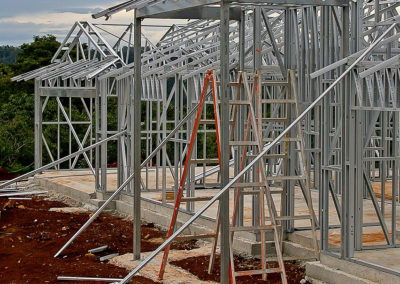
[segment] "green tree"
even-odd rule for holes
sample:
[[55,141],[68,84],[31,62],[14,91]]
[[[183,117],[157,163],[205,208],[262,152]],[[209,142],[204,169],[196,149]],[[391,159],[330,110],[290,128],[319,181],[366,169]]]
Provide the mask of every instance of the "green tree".
[[57,50],[60,45],[55,36],[51,35],[47,35],[45,36],[34,36],[34,41],[31,43],[26,43],[21,46],[21,51],[18,55],[16,64],[10,65],[16,75],[24,73],[41,67],[50,64],[51,59]]
[[22,50],[21,49],[17,47],[11,46],[5,45],[7,46],[0,46],[0,63],[9,64],[15,63],[17,58],[18,53]]
[[0,63],[0,167],[16,170],[32,166],[34,154],[33,140],[34,132],[34,85],[32,81],[28,82],[11,82],[12,77],[41,67],[49,64],[52,57],[60,44],[56,39],[54,35],[41,36],[35,36],[32,43],[22,45],[15,64],[5,65]]

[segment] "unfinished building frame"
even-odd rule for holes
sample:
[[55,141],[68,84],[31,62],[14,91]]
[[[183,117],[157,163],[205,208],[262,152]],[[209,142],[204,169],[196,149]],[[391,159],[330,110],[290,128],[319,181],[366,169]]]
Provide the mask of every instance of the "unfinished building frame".
[[[199,162],[190,166],[184,196],[193,198],[200,189],[211,188],[223,189],[198,212],[193,201],[188,201],[183,211],[191,213],[195,219],[218,199],[220,205],[221,283],[229,280],[230,226],[258,226],[261,207],[256,196],[252,196],[251,224],[245,224],[243,198],[239,198],[234,224],[230,223],[228,190],[240,176],[248,182],[257,182],[257,168],[253,165],[260,159],[265,161],[269,188],[285,188],[279,214],[286,216],[295,216],[296,188],[318,195],[318,218],[314,218],[320,233],[321,252],[356,262],[355,251],[398,247],[397,234],[397,208],[399,195],[398,164],[399,153],[400,67],[400,21],[398,1],[291,0],[238,0],[234,1],[196,0],[131,0],[97,13],[93,18],[108,17],[123,10],[135,10],[134,23],[125,25],[112,46],[101,34],[107,25],[94,25],[88,22],[76,22],[54,57],[50,66],[13,78],[17,80],[35,80],[35,161],[36,173],[50,167],[41,165],[46,154],[52,167],[74,169],[80,160],[95,175],[97,194],[107,194],[107,169],[110,156],[108,144],[117,143],[117,156],[110,159],[117,161],[118,188],[110,198],[121,192],[134,197],[134,259],[140,259],[140,201],[142,191],[161,191],[161,204],[169,206],[168,192],[177,190],[189,145],[189,139],[207,70],[214,70],[218,81],[221,166],[215,166],[215,161],[208,160],[207,146],[216,131],[206,123],[200,128],[193,156]],[[260,117],[257,124],[265,145],[263,151],[232,146],[231,135],[237,140],[244,140],[248,111],[239,110],[237,124],[232,134],[230,101],[234,100],[234,85],[241,73],[245,71],[251,89],[254,75],[260,73],[262,99],[270,103],[253,102]],[[188,24],[171,26],[157,44],[153,44],[142,32],[142,21],[149,18],[192,19]],[[293,79],[298,111],[289,107],[284,82],[288,81],[288,70],[295,70]],[[384,242],[371,247],[362,241],[372,227],[384,235]],[[56,101],[58,121],[45,121],[46,106],[51,99]],[[286,233],[312,228],[298,227],[295,219],[281,219],[280,223]],[[55,124],[52,150],[42,128]],[[375,221],[365,221],[365,203],[373,204]],[[86,116],[85,120],[74,120],[73,108],[78,102]],[[68,160],[59,156],[64,139],[68,139]],[[340,230],[340,244],[330,242],[330,232]],[[116,107],[116,120],[110,122],[110,106]],[[240,158],[247,154],[250,158],[243,168]],[[140,266],[123,280],[124,283],[139,270]],[[213,102],[209,97],[205,104],[210,108]],[[62,137],[62,127],[67,129],[67,137]],[[294,127],[297,122],[300,126],[300,135]],[[303,146],[303,158],[299,149],[300,141]],[[217,173],[218,179],[208,179]]]

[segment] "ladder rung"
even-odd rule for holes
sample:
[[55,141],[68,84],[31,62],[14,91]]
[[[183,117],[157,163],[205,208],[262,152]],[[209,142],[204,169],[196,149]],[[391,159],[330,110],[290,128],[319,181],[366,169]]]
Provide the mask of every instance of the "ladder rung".
[[232,186],[233,188],[237,187],[241,188],[248,187],[257,187],[264,186],[265,184],[261,182],[239,182],[241,183],[236,183],[233,185]]
[[293,99],[263,99],[262,98],[261,103],[267,103],[271,104],[275,103],[280,104],[287,104],[291,103],[292,104],[297,102]]
[[282,271],[282,269],[280,268],[269,268],[269,269],[251,270],[243,271],[239,271],[235,272],[235,276],[241,276],[256,275],[260,274],[275,273],[281,273]]
[[198,197],[185,197],[181,198],[181,202],[200,201],[208,201],[212,199],[214,197],[212,196],[200,196]]
[[[241,193],[239,194],[247,195],[258,194],[261,192],[258,190],[243,190],[239,192]],[[273,194],[280,194],[284,191],[281,189],[270,189],[270,193]]]
[[267,180],[271,181],[282,180],[304,180],[307,178],[303,175],[301,176],[267,176]]
[[177,240],[181,240],[194,239],[211,238],[215,238],[216,234],[215,233],[213,234],[206,234],[192,235],[188,235],[178,236],[174,239]]
[[191,163],[197,164],[202,163],[219,163],[219,162],[218,158],[206,158],[204,159],[193,159],[192,158]]
[[200,119],[199,124],[215,124],[215,120],[211,119],[212,120],[201,120]]
[[289,86],[289,83],[286,81],[264,81],[263,80],[262,85],[271,86]]
[[246,100],[229,100],[229,104],[236,105],[249,105],[251,104],[250,101]]
[[294,220],[304,220],[311,219],[311,216],[309,215],[301,215],[297,216],[279,216],[275,217],[275,220],[283,221]]
[[256,141],[229,141],[229,145],[234,146],[258,146],[258,142]]
[[[209,120],[200,120],[199,123],[202,124],[208,124],[215,125],[215,120],[211,119]],[[231,120],[228,122],[232,124],[235,122],[232,120]]]
[[232,232],[245,231],[266,230],[272,230],[275,228],[271,225],[265,225],[263,226],[247,226],[235,227],[231,227],[230,230]]

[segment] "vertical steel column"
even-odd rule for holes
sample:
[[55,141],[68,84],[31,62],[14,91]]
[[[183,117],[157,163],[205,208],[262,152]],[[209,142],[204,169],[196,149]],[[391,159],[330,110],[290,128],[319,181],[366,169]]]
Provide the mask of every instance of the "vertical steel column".
[[[355,146],[350,144],[351,135],[350,130],[350,124],[353,119],[351,117],[350,102],[350,98],[352,94],[350,88],[350,76],[348,75],[342,84],[342,135],[341,148],[342,178],[341,182],[342,192],[342,213],[341,242],[341,258],[349,258],[353,257],[354,251],[354,199],[355,195],[354,182],[354,174],[352,170],[354,166],[352,155],[355,153],[350,153],[351,146]],[[349,6],[343,7],[342,22],[342,47],[341,54],[343,58],[349,55]],[[344,73],[344,66],[342,69]]]
[[[192,162],[188,168],[188,178],[186,182],[186,197],[193,197],[195,194],[195,181],[194,183],[195,175],[195,168],[198,165]],[[193,109],[193,105],[195,105],[196,101],[195,92],[196,94],[194,81],[195,79],[194,77],[187,80],[187,112],[189,112]],[[190,121],[188,119],[187,128],[186,140],[189,141],[191,136],[194,123],[194,117]],[[186,209],[189,213],[194,211],[194,202],[186,202]],[[194,158],[197,157],[197,138],[195,141],[195,146],[193,149],[193,153],[192,155]],[[176,84],[178,83],[178,76],[175,76]],[[175,188],[178,190],[178,187]]]
[[[297,36],[294,30],[296,24],[298,23],[295,22],[297,10],[294,10],[287,8],[285,12],[285,42],[284,40],[285,48],[285,65],[286,69],[296,69],[294,57],[293,52],[299,53],[298,47],[296,47],[296,43],[295,38]],[[294,181],[290,180],[283,180],[282,183],[282,187],[284,190],[285,198],[282,204],[282,211],[284,211],[282,215],[287,216],[294,216]],[[287,158],[284,162],[284,174],[289,176],[294,175],[294,164],[296,163],[293,158]],[[294,150],[293,143],[287,142],[287,146],[283,146],[286,143],[282,143],[282,146],[287,147],[288,157],[293,157],[298,156]],[[294,229],[294,220],[288,220],[283,222],[284,230],[291,233]],[[286,107],[286,113],[289,119],[289,121],[293,121],[295,117],[294,118],[293,108],[288,105]],[[294,135],[292,129],[290,135]],[[290,97],[292,96],[290,93]]]
[[[178,131],[173,138],[177,139],[174,142],[174,184],[173,189],[177,189],[179,185],[178,179],[179,181],[179,166],[180,146],[181,143],[176,142],[180,137],[180,135]],[[181,109],[180,105],[183,100],[183,81],[182,83],[176,91],[174,95],[174,128],[176,128],[179,122],[180,118],[180,109]],[[174,196],[174,200],[176,198],[175,194]]]
[[[99,110],[100,90],[100,84],[101,80],[98,80],[96,86],[95,107],[95,129],[94,133],[95,137],[95,143],[98,143],[100,139],[99,138]],[[100,152],[100,147],[96,147],[95,150],[95,187],[96,191],[100,191],[100,158],[99,160]]]
[[139,260],[140,258],[141,244],[140,246],[141,236],[141,190],[140,186],[141,176],[141,166],[140,168],[141,160],[141,97],[142,89],[141,66],[141,19],[137,18],[135,12],[134,27],[134,88],[132,110],[132,131],[131,135],[134,136],[131,138],[133,147],[132,151],[133,155],[133,172],[134,174],[133,185],[133,250],[134,260]]
[[[245,56],[246,48],[245,50],[246,22],[246,10],[242,8],[241,15],[239,25],[239,70],[244,72],[245,64]],[[243,129],[245,129],[244,123],[246,118],[243,108],[239,108],[239,121],[238,126],[236,129],[238,141],[244,141],[244,133]],[[244,199],[242,195],[239,195],[239,199],[238,204],[235,222],[237,226],[243,226],[244,210]],[[235,147],[235,175],[239,174],[240,168],[240,157],[245,153],[242,153],[242,147]],[[244,87],[241,83],[240,92],[240,99],[243,99],[244,95]],[[234,190],[239,190],[238,188]]]
[[[107,139],[107,102],[108,88],[108,84],[109,78],[100,81],[100,93],[101,121],[100,126],[101,136],[101,140]],[[100,165],[101,169],[101,185],[100,190],[105,193],[107,186],[107,141],[100,146],[101,151],[100,155],[101,159]]]
[[[397,203],[399,180],[399,171],[398,160],[394,158],[392,166],[392,211],[391,221],[392,237],[391,241],[393,246],[396,246],[397,234],[397,226],[396,222],[397,218]],[[392,128],[393,126],[392,135],[392,157],[399,157],[399,144],[398,140],[399,132],[399,111],[395,111],[393,114],[393,123]]]
[[[229,0],[222,0],[220,10],[220,70],[221,114],[221,173],[221,189],[229,182],[229,101],[230,97],[229,74]],[[229,260],[230,256],[229,233],[230,224],[229,223],[229,190],[220,196],[220,214],[221,238],[220,242],[221,258],[221,263],[220,282],[226,284],[230,282],[229,277]]]
[[[329,127],[331,123],[330,104],[329,98],[324,98],[323,102],[322,115],[323,120],[320,126],[321,126],[319,130],[321,134],[321,146],[322,174],[321,178],[322,184],[319,196],[319,213],[321,241],[321,250],[326,252],[329,248],[329,201],[330,171],[325,167],[329,165],[329,152],[330,138],[329,134],[330,130]],[[328,21],[329,7],[322,7],[321,10],[320,24],[321,28],[321,57],[322,67],[328,65],[327,52],[329,47],[328,42]]]
[[[121,85],[122,87],[121,81],[117,81],[119,82],[116,82],[116,89],[117,101],[118,101],[117,105],[118,109],[117,114],[117,127],[118,131],[121,131],[122,119],[123,102],[124,100],[123,96],[124,94],[122,90],[121,92]],[[119,137],[117,141],[117,186],[119,187],[123,181],[122,181],[124,177],[123,178],[122,151],[122,147],[123,143],[122,141],[123,137]]]
[[[133,147],[132,137],[131,132],[132,134],[132,120],[133,120],[132,116],[133,102],[131,98],[132,86],[133,81],[132,76],[128,76],[130,77],[125,78],[123,83],[125,90],[124,90],[126,98],[127,103],[126,110],[126,128],[127,132],[123,138],[127,137],[126,138],[126,158],[127,168],[126,170],[127,174],[127,178],[133,171],[133,163],[132,165],[133,159],[130,157],[133,157],[133,152],[132,145]],[[133,181],[126,185],[126,192],[131,195],[133,194]]]
[[[354,187],[356,191],[355,198],[355,209],[354,213],[355,221],[354,223],[355,227],[355,249],[360,250],[362,247],[363,223],[363,208],[364,186],[365,186],[364,179],[363,158],[364,152],[363,141],[365,125],[366,113],[361,110],[353,110],[355,113],[355,133],[354,140],[355,150],[354,152],[356,156],[355,159],[355,185]],[[362,12],[361,8],[362,4],[357,2],[351,2],[351,39],[350,52],[353,53],[357,52],[360,48],[360,40],[362,37],[362,25],[361,18]]]
[[[261,63],[262,59],[261,52],[262,48],[261,41],[261,7],[256,7],[253,11],[253,71],[254,73],[261,68]],[[259,226],[260,222],[259,218],[260,216],[260,200],[258,195],[252,195],[252,222],[253,226]],[[254,182],[256,181],[257,169],[253,167],[253,176]],[[257,112],[258,108],[255,104],[256,100],[254,100],[254,110]],[[254,147],[253,151],[256,148]],[[256,116],[258,115],[256,112]]]
[[35,155],[34,159],[35,163],[35,169],[36,169],[42,166],[42,106],[40,92],[39,88],[40,86],[40,80],[35,80],[35,92],[34,96],[35,96],[34,106],[35,110],[34,125],[35,125],[34,132],[34,141]]

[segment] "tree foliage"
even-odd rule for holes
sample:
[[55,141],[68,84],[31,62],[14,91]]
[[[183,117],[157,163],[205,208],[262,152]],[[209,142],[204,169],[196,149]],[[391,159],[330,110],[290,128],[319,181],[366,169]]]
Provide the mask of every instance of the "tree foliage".
[[6,64],[6,65],[10,64],[15,63],[18,55],[21,50],[20,48],[12,46],[7,45],[5,46],[0,46],[0,63]]
[[52,57],[60,44],[53,35],[48,35],[46,36],[35,36],[32,43],[22,45],[15,64],[0,64],[0,167],[4,167],[15,170],[31,167],[34,157],[34,94],[34,86],[33,82],[12,82],[11,77],[36,69],[49,64]]

